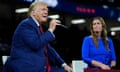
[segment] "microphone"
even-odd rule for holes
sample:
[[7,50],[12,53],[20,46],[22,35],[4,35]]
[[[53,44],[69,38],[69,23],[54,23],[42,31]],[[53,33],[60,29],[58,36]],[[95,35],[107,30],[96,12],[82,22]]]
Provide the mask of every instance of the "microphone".
[[[55,26],[59,26],[64,28],[68,28],[68,27],[62,24],[59,24],[59,23]],[[49,23],[52,19],[53,18],[48,18],[48,25]]]
[[60,26],[64,28],[68,28],[68,27],[62,24],[58,24],[57,26]]

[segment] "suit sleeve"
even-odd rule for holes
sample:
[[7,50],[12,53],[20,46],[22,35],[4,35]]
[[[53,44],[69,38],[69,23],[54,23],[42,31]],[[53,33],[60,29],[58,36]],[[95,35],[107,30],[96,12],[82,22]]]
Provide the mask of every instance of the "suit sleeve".
[[83,61],[87,62],[85,63],[90,63],[91,65],[92,60],[89,56],[89,41],[88,37],[86,37],[83,39],[82,50],[82,57]]
[[48,51],[49,55],[50,62],[51,60],[53,64],[56,65],[56,64],[61,66],[64,62],[65,63],[63,59],[61,57],[56,51],[54,48],[52,48],[48,43],[48,50],[49,52]]
[[19,29],[18,32],[20,32],[18,36],[21,36],[23,40],[24,43],[32,49],[35,49],[36,50],[42,47],[49,42],[55,39],[53,35],[52,35],[50,31],[46,31],[43,35],[39,33],[41,32],[37,31],[38,30],[40,29],[36,29],[38,28],[29,24],[22,24]]

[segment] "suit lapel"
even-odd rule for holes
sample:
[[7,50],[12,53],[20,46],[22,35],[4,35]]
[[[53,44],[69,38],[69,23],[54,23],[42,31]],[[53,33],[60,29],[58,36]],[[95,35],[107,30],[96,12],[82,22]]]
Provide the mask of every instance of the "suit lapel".
[[42,34],[39,29],[39,28],[35,22],[32,18],[33,17],[29,17],[29,23],[36,29],[37,33]]

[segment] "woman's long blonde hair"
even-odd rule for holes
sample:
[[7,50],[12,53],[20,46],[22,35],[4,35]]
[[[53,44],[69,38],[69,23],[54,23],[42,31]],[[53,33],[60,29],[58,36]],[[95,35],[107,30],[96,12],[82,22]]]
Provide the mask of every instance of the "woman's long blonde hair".
[[93,38],[94,43],[95,43],[96,48],[98,48],[99,44],[98,43],[98,36],[94,33],[93,29],[93,25],[92,22],[97,19],[98,20],[101,22],[102,26],[101,38],[102,38],[104,43],[107,50],[109,50],[108,42],[107,33],[106,25],[104,19],[101,17],[94,17],[91,22],[90,26],[91,34]]

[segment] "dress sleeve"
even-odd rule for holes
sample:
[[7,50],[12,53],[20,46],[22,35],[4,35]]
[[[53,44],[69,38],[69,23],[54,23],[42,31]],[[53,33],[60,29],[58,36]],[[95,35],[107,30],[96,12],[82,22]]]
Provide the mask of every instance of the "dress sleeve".
[[90,38],[86,37],[83,39],[82,50],[82,57],[83,61],[87,62],[85,63],[90,63],[91,65],[92,60],[89,56],[90,51],[89,53],[90,49],[89,51],[89,39]]
[[116,61],[116,57],[115,53],[114,46],[113,42],[111,38],[109,38],[109,46],[110,50],[111,54],[110,52],[111,56],[111,61]]

